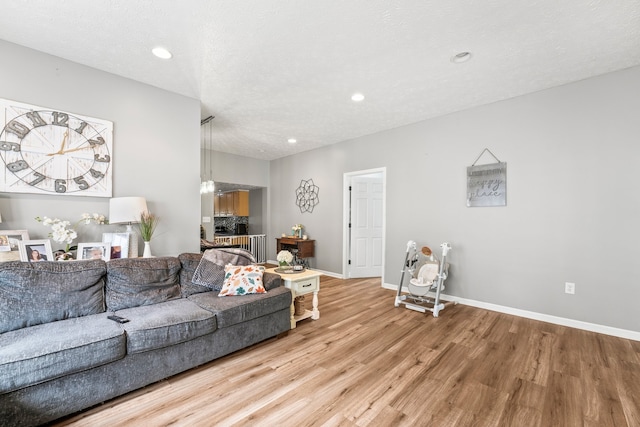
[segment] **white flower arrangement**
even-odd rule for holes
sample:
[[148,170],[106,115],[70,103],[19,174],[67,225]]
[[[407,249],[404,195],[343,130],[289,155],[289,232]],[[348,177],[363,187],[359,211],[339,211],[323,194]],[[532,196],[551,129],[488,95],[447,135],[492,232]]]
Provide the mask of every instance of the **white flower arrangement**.
[[68,245],[72,243],[78,236],[75,230],[66,227],[70,227],[71,223],[65,220],[61,220],[57,218],[53,219],[45,216],[43,219],[36,217],[36,221],[41,222],[46,226],[51,226],[51,231],[48,236],[53,240],[58,243],[65,243]]
[[80,222],[84,223],[85,224],[91,224],[89,223],[94,222],[97,224],[105,224],[106,220],[105,216],[97,213],[90,214],[86,213],[83,213]]
[[[54,241],[61,244],[66,244],[65,253],[68,254],[71,249],[70,245],[78,236],[77,232],[71,227],[71,222],[66,220],[61,220],[57,218],[50,218],[45,216],[42,218],[36,216],[35,220],[42,223],[43,225],[51,227],[51,231],[48,236]],[[105,216],[97,213],[89,214],[84,212],[77,224],[89,224],[94,221],[97,224],[105,224],[106,220]],[[69,256],[65,256],[64,259],[69,259]]]
[[293,260],[293,255],[287,250],[281,250],[277,255],[277,261],[278,261],[280,265],[289,265]]

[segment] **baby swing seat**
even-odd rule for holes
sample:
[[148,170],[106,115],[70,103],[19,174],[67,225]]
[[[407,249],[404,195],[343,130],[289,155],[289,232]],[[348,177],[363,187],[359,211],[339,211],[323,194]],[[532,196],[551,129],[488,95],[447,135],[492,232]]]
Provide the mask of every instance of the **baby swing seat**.
[[438,277],[439,267],[439,261],[428,261],[420,268],[416,277],[410,279],[408,287],[411,295],[423,296],[430,292],[435,285],[434,284]]

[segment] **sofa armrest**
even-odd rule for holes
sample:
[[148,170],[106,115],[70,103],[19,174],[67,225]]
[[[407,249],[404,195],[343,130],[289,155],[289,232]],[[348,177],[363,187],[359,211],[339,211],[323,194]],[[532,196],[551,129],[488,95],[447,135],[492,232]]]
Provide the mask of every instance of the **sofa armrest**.
[[263,284],[264,288],[268,291],[276,288],[282,286],[283,283],[281,278],[278,274],[266,272],[264,273],[263,274]]

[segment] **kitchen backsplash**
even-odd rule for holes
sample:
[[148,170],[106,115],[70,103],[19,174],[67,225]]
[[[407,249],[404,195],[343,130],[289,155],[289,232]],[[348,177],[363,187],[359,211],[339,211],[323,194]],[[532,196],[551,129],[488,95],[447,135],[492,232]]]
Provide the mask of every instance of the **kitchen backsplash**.
[[236,228],[236,224],[244,224],[248,226],[248,217],[239,217],[234,216],[230,217],[214,217],[214,229],[218,230],[218,227],[222,227],[229,232],[234,232]]

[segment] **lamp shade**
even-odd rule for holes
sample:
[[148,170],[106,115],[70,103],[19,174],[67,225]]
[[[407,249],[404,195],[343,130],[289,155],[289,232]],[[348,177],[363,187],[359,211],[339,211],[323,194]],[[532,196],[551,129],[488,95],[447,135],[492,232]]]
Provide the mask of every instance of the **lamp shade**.
[[146,201],[144,197],[120,197],[116,198],[111,198],[109,204],[109,224],[117,224],[126,223],[128,224],[140,222],[140,216],[142,212],[148,211]]

